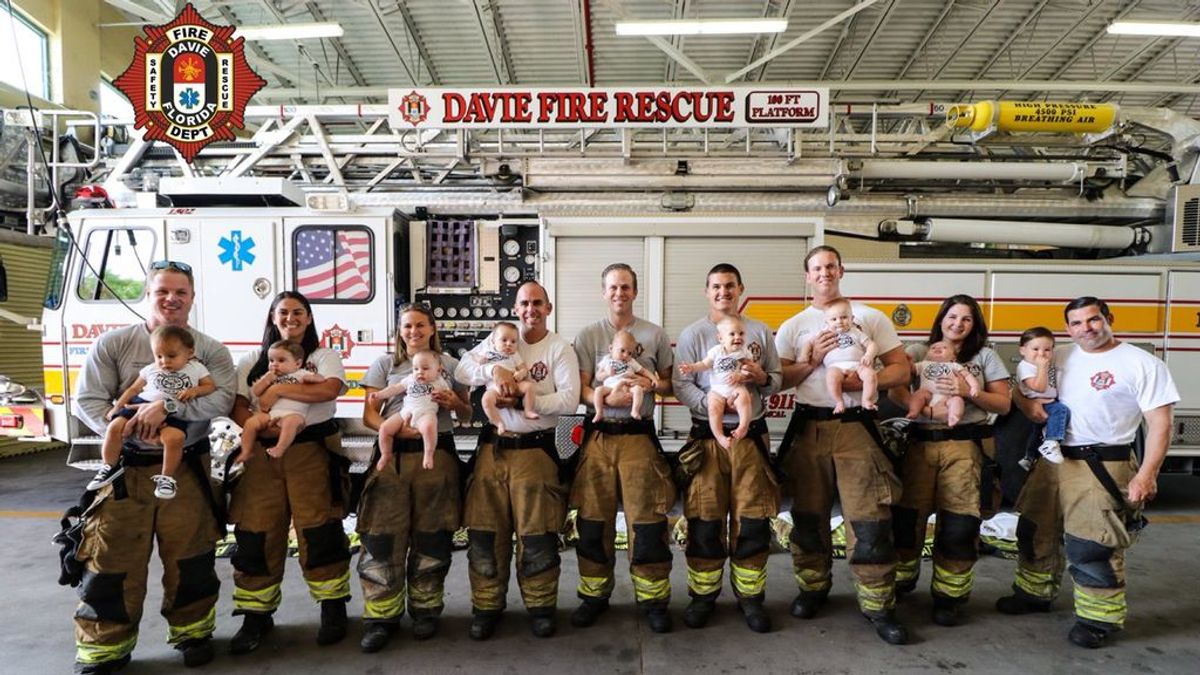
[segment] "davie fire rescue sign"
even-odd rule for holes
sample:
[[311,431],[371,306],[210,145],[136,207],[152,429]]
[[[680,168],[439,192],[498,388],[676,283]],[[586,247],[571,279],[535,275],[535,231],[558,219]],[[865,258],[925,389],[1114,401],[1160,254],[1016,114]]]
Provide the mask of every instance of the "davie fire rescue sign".
[[607,127],[741,127],[757,125],[784,127],[822,128],[828,126],[829,90],[821,88],[805,89],[765,87],[696,88],[450,89],[428,88],[389,90],[389,122],[394,129],[433,128],[550,128]]
[[249,99],[267,83],[249,67],[244,54],[244,38],[233,38],[235,27],[214,25],[204,20],[189,3],[174,20],[164,25],[145,27],[145,37],[135,37],[135,53],[129,68],[113,82],[131,100],[135,115],[135,128],[145,129],[145,139],[170,143],[188,163],[208,144],[218,140],[235,140],[234,129],[244,128],[244,112]]

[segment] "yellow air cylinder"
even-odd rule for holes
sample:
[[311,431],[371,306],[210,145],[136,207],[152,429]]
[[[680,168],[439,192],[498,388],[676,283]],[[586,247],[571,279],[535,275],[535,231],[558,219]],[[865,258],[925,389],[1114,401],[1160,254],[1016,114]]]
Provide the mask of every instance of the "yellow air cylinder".
[[1115,122],[1119,108],[1113,104],[1075,103],[1071,102],[1043,102],[986,101],[977,103],[951,106],[947,113],[947,121],[952,127],[978,132],[994,127],[997,131],[1016,132],[1085,133],[1095,133],[1109,129]]

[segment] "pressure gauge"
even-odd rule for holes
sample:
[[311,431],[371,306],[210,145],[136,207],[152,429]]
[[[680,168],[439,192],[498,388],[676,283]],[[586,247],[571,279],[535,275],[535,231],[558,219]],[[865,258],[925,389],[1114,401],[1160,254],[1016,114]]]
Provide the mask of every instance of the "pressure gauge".
[[446,315],[450,318],[455,318],[458,314],[458,309],[451,307],[446,310]]
[[445,310],[441,307],[434,307],[433,312],[435,318],[440,318],[444,316]]
[[510,313],[508,308],[501,308],[499,311],[501,318],[508,318]]
[[520,242],[514,239],[509,239],[504,242],[503,247],[503,253],[510,257],[514,257],[520,253],[521,249]]
[[485,313],[486,313],[487,318],[495,318],[496,314],[496,309],[494,308],[488,307],[490,308],[487,308]]
[[519,268],[515,266],[508,266],[503,270],[503,275],[506,282],[510,283],[515,283],[521,278],[521,272]]
[[473,318],[480,318],[483,316],[483,312],[482,308],[476,307],[471,310]]

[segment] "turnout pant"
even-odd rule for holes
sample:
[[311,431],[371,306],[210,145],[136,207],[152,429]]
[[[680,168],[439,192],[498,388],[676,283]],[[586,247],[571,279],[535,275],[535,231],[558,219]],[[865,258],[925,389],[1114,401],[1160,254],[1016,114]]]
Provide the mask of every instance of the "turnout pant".
[[921,555],[926,536],[926,523],[931,512],[937,515],[933,549],[932,594],[936,597],[965,602],[973,587],[973,568],[977,559],[980,519],[980,478],[982,467],[982,451],[973,440],[946,440],[937,442],[919,441],[912,443],[904,459],[901,472],[902,494],[900,501],[893,509],[894,540],[898,559],[896,578],[898,584],[915,584],[920,575]]
[[688,523],[686,552],[689,594],[694,597],[715,598],[720,594],[725,559],[729,557],[733,590],[737,597],[760,597],[764,595],[771,534],[769,519],[777,514],[779,506],[779,488],[764,450],[769,442],[764,422],[760,419],[753,423],[747,436],[734,442],[728,451],[712,438],[707,421],[694,420],[688,445],[701,451],[703,459],[700,468],[687,485],[684,497],[684,513]]
[[468,559],[473,611],[478,614],[500,613],[505,607],[515,536],[517,579],[526,609],[533,615],[552,613],[556,606],[560,568],[559,533],[565,521],[565,489],[559,480],[557,464],[546,451],[547,442],[553,443],[554,429],[517,436],[497,436],[485,430],[478,448],[475,467],[468,484],[464,513],[465,524],[468,529]]
[[[1037,460],[1018,499],[1017,509],[1020,513],[1017,530],[1019,557],[1014,589],[1019,596],[1048,602],[1056,596],[1061,583],[1064,555],[1074,582],[1074,606],[1077,619],[1104,630],[1116,630],[1123,627],[1127,612],[1125,585],[1125,551],[1134,541],[1125,524],[1127,517],[1138,515],[1118,503],[1102,485],[1085,461],[1072,457],[1072,448],[1063,447],[1065,461],[1060,466]],[[1129,480],[1136,474],[1138,463],[1126,445],[1122,449],[1104,453],[1102,464],[1121,492],[1123,499],[1127,499]]]
[[581,458],[572,488],[570,504],[578,508],[576,524],[580,539],[576,547],[580,576],[578,591],[580,598],[607,598],[612,594],[616,558],[614,548],[616,512],[619,503],[623,506],[629,543],[630,573],[638,605],[668,604],[670,596],[670,574],[672,555],[669,545],[667,514],[675,500],[675,488],[667,465],[654,438],[646,433],[620,433],[622,426],[634,426],[634,422],[606,422],[589,429],[580,452]]
[[215,627],[215,608],[220,584],[214,570],[216,540],[221,536],[212,509],[211,485],[188,466],[187,461],[199,461],[206,469],[209,461],[206,440],[204,450],[193,460],[185,459],[176,475],[178,483],[176,498],[169,500],[156,499],[151,476],[161,472],[161,454],[124,455],[125,473],[109,486],[102,489],[87,520],[77,557],[86,567],[78,592],[81,601],[75,613],[76,661],[89,664],[119,660],[134,650],[147,587],[148,563],[155,544],[163,567],[163,597],[161,612],[168,622],[168,641],[174,645],[190,639],[210,637]]
[[357,530],[363,545],[357,567],[363,592],[365,621],[395,622],[404,614],[406,602],[413,617],[440,615],[443,609],[444,581],[451,565],[452,537],[461,520],[459,469],[453,434],[439,434],[433,469],[422,469],[423,445],[420,439],[396,439],[396,453],[391,464],[381,471],[373,470],[365,484],[358,510]]
[[893,543],[891,508],[899,494],[899,482],[891,464],[861,421],[834,419],[806,419],[793,436],[789,447],[781,449],[781,464],[793,497],[792,517],[793,527],[789,545],[792,554],[795,577],[802,593],[828,593],[832,583],[832,548],[830,520],[835,492],[839,495],[846,525],[847,557],[854,578],[859,607],[863,613],[874,616],[885,614],[894,607],[896,555]]
[[288,549],[289,524],[293,525],[298,539],[300,567],[311,596],[315,602],[349,597],[349,545],[342,524],[345,511],[340,480],[334,479],[328,447],[339,447],[340,435],[334,434],[321,440],[306,439],[291,446],[281,459],[270,458],[257,444],[253,457],[245,463],[245,471],[233,491],[229,518],[235,526],[237,550],[231,560],[234,570],[234,614],[275,612],[282,598],[281,586]]

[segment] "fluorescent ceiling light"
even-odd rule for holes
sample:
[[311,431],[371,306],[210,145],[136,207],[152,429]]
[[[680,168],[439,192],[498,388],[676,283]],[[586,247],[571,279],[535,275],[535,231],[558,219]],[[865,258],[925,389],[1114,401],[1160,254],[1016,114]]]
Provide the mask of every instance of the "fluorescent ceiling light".
[[1200,23],[1190,22],[1129,21],[1118,21],[1109,25],[1107,29],[1108,34],[1118,34],[1158,36],[1200,37]]
[[705,19],[701,20],[623,21],[618,21],[615,25],[617,35],[630,36],[680,35],[715,34],[780,33],[787,29],[788,23],[787,19]]
[[345,33],[340,24],[333,22],[311,23],[294,23],[253,26],[240,26],[236,28],[235,37],[242,37],[248,40],[282,40],[312,38],[341,37]]

